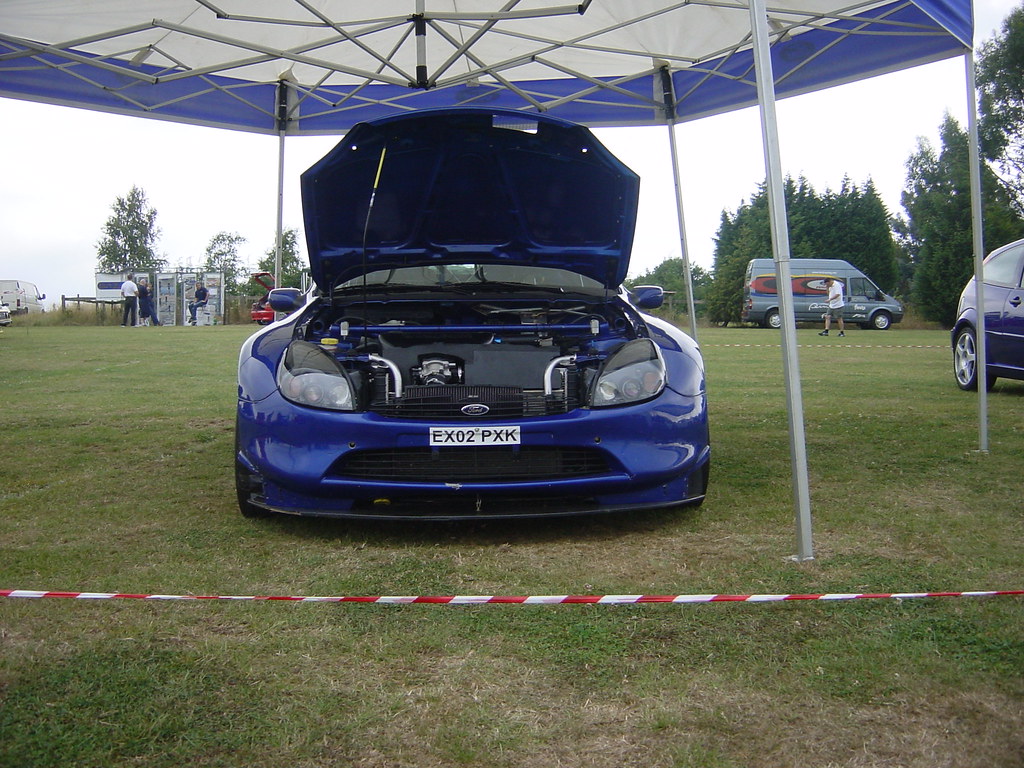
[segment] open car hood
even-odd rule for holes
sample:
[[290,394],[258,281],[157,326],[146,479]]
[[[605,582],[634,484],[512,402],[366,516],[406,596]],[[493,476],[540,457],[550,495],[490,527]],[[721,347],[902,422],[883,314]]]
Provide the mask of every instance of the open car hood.
[[611,289],[625,280],[634,233],[640,178],[611,154],[587,128],[550,117],[507,110],[463,108],[401,114],[355,125],[335,148],[301,176],[305,228],[312,278],[323,291],[367,272],[400,267],[473,262],[560,268],[593,278]]
[[268,292],[275,288],[275,283],[274,275],[269,272],[262,271],[251,275],[251,279]]

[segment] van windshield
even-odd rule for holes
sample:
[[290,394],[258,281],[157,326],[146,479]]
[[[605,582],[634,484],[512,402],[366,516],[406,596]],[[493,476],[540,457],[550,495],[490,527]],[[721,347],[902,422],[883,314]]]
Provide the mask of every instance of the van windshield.
[[869,279],[865,277],[853,277],[849,279],[849,291],[851,296],[864,296],[872,299],[881,298],[881,292],[877,286]]

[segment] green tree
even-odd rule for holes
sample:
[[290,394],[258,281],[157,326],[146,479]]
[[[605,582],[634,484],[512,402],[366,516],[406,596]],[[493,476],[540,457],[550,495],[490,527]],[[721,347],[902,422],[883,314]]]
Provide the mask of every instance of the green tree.
[[[626,285],[630,287],[640,285],[658,285],[667,291],[672,291],[680,296],[680,302],[684,302],[686,293],[684,264],[681,257],[667,259],[638,277],[626,280]],[[711,281],[710,273],[698,265],[691,264],[690,268],[695,300],[703,299],[703,293]]]
[[228,293],[236,293],[245,292],[240,290],[249,280],[249,276],[245,273],[242,261],[238,251],[239,246],[246,242],[246,238],[236,233],[232,234],[222,231],[213,236],[205,251],[205,261],[203,269],[208,272],[219,272],[223,274],[225,289]]
[[[788,219],[791,258],[835,258],[835,250],[830,241],[835,225],[814,188],[805,177],[801,176],[795,180],[788,176],[784,181],[784,193]],[[770,229],[758,229],[768,238],[763,242],[764,251],[758,258],[772,258]],[[765,216],[768,215],[768,203],[765,190],[763,203]]]
[[706,297],[706,315],[713,322],[720,323],[739,322],[742,308],[743,294],[743,284],[747,263],[754,258],[771,257],[771,240],[766,191],[763,184],[749,204],[744,204],[733,214],[723,211],[717,236],[713,271],[714,279]]
[[[306,267],[299,253],[298,233],[296,228],[287,228],[282,234],[282,266],[280,287],[302,287],[302,274]],[[276,246],[272,246],[266,253],[264,259],[259,262],[258,269],[274,274],[276,258]]]
[[[907,161],[907,184],[900,199],[908,218],[895,220],[902,247],[913,268],[912,299],[925,318],[951,326],[954,320],[960,291],[973,272],[973,239],[968,137],[956,120],[947,114],[940,128],[941,149],[937,152],[925,139],[919,140],[918,149]],[[982,165],[983,228],[986,242],[1001,244],[1024,236],[1024,222],[1015,211],[1010,194],[987,166]]]
[[844,219],[846,226],[839,229],[845,234],[840,253],[845,253],[845,258],[870,277],[884,290],[891,293],[896,290],[899,280],[896,243],[889,225],[890,215],[870,178],[862,189],[844,182]]
[[1024,3],[1012,11],[1004,20],[1000,32],[980,46],[977,62],[977,82],[979,93],[979,132],[983,156],[994,162],[1001,173],[1001,180],[1006,186],[1017,214],[1024,214]]
[[155,223],[157,211],[149,205],[144,191],[134,185],[126,197],[117,197],[112,207],[113,212],[103,227],[103,234],[97,245],[97,271],[107,273],[125,272],[133,270],[155,272],[163,268],[167,261],[157,256],[153,247],[161,234]]
[[[657,285],[675,296],[668,296],[666,306],[672,306],[673,311],[687,312],[687,288],[685,284],[685,272],[682,257],[677,257],[665,260],[640,276],[625,281],[627,287],[642,285]],[[711,282],[711,276],[709,272],[698,265],[691,264],[690,268],[693,291],[697,314],[703,314],[701,306]]]

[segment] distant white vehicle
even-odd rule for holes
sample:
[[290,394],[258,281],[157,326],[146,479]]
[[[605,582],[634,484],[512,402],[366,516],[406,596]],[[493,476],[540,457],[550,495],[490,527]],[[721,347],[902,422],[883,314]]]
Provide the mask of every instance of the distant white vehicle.
[[7,304],[12,315],[44,312],[42,300],[46,298],[44,294],[40,294],[35,284],[26,281],[14,280],[0,280],[0,303]]
[[11,325],[11,315],[9,307],[6,303],[0,303],[0,326],[7,326]]

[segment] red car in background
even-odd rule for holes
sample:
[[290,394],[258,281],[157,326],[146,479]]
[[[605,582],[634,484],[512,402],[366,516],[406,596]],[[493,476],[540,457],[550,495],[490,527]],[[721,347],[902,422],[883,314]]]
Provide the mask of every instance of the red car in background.
[[260,272],[252,275],[252,280],[265,289],[266,293],[262,297],[252,304],[251,313],[251,319],[258,324],[265,325],[272,323],[276,319],[275,312],[269,305],[269,293],[274,287],[274,276],[268,272]]

